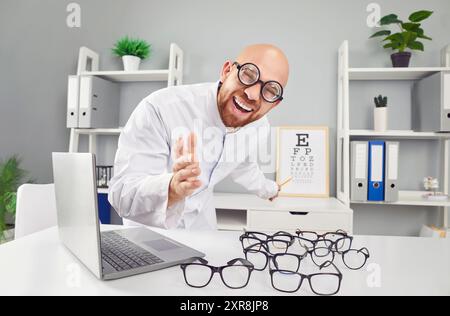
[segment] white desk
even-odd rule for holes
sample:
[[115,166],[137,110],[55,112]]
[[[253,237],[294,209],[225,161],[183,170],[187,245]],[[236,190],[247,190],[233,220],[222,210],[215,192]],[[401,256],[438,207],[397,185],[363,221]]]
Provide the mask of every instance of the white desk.
[[[188,295],[192,296],[221,295],[225,296],[240,295],[262,296],[283,294],[272,288],[268,271],[254,272],[247,288],[239,290],[231,290],[225,287],[217,275],[208,287],[201,289],[190,288],[185,284],[180,267],[176,267],[114,281],[100,282],[70,254],[59,242],[57,228],[52,228],[1,246],[0,247],[0,278],[1,282],[0,295],[177,295]],[[356,272],[345,269],[339,258],[335,259],[344,276],[340,295],[450,295],[450,240],[443,240],[395,237],[355,237],[355,246],[366,246],[371,252],[370,264],[376,263],[380,266],[381,288],[368,288],[367,279],[371,274],[365,269]],[[206,253],[211,264],[222,264],[233,258],[242,256],[241,247],[238,240],[239,232],[214,232],[168,231],[157,231]],[[296,295],[311,295],[309,288],[305,283]],[[115,227],[109,226],[103,228],[110,229]]]

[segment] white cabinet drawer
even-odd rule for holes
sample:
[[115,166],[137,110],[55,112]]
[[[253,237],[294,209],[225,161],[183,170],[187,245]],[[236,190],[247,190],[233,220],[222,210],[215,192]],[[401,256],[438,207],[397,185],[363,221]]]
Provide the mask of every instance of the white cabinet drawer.
[[249,210],[247,214],[247,229],[261,231],[278,231],[280,230],[293,231],[299,228],[303,230],[323,232],[335,231],[339,229],[352,233],[353,227],[353,215],[351,211],[347,212],[305,212],[271,211],[263,211]]

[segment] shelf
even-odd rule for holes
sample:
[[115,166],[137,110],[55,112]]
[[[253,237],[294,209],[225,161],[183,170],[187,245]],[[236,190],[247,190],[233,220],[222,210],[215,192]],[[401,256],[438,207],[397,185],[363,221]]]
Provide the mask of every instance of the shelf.
[[101,128],[97,129],[93,128],[94,129],[75,129],[75,133],[83,135],[120,135],[121,131],[122,133],[123,128]]
[[169,70],[144,70],[140,71],[133,72],[117,71],[102,71],[88,72],[84,72],[80,75],[87,76],[96,76],[108,80],[116,82],[138,82],[161,81],[167,81],[169,77]]
[[442,71],[450,71],[450,68],[438,67],[429,67],[425,68],[349,68],[349,80],[369,80],[417,80],[422,79]]
[[351,204],[362,204],[385,205],[395,205],[412,206],[435,207],[450,207],[450,200],[444,201],[430,201],[422,197],[423,194],[426,194],[426,192],[418,191],[399,191],[399,201],[395,202],[374,202],[368,201],[362,202],[352,201]]
[[350,130],[350,136],[353,137],[370,138],[405,139],[412,139],[410,140],[419,139],[450,139],[450,133],[445,133],[423,132],[417,132],[410,130],[392,130],[384,132],[378,132],[371,130]]

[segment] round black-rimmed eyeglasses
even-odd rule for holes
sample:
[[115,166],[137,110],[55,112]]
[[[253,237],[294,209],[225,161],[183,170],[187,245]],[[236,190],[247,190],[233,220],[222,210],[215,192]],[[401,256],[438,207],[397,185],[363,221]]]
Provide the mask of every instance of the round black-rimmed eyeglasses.
[[251,63],[246,63],[241,65],[236,62],[232,63],[237,67],[238,71],[238,78],[241,83],[245,86],[249,87],[261,83],[261,88],[260,93],[262,97],[266,102],[270,103],[274,103],[283,100],[283,87],[279,82],[272,80],[264,82],[259,78],[261,73],[259,69],[255,64]]

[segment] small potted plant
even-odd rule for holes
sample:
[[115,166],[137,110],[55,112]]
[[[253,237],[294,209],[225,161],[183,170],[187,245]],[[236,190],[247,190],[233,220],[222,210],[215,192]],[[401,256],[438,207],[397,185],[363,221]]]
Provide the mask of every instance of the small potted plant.
[[124,66],[124,71],[138,71],[141,60],[144,60],[150,57],[151,51],[151,45],[145,41],[140,39],[133,39],[126,36],[117,41],[115,45],[112,50],[115,55],[122,58]]
[[392,62],[394,67],[409,67],[411,55],[411,52],[406,49],[424,51],[424,44],[419,40],[423,39],[428,40],[433,40],[424,34],[424,30],[421,27],[421,22],[429,18],[434,13],[431,11],[422,10],[411,14],[408,22],[404,22],[398,18],[398,16],[394,14],[387,15],[380,20],[380,25],[384,26],[396,24],[400,28],[400,32],[394,33],[389,30],[382,30],[372,35],[371,38],[385,36],[383,42],[386,42],[383,48],[389,48],[397,52],[391,55]]
[[14,156],[4,162],[0,162],[0,243],[12,239],[13,235],[14,235],[11,224],[8,220],[14,219],[16,208],[16,193],[18,188],[23,182],[26,172],[20,168],[20,160],[18,157]]
[[374,98],[375,104],[376,106],[374,110],[374,127],[375,131],[382,132],[386,131],[387,129],[388,114],[387,110],[388,98],[381,95],[378,95],[380,96]]

